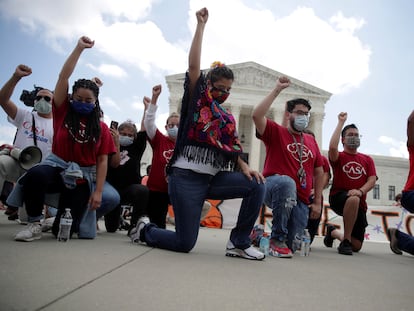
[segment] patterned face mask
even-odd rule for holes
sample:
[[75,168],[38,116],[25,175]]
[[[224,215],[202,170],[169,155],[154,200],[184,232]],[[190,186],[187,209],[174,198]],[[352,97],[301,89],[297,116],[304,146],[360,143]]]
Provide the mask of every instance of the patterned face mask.
[[230,93],[230,92],[223,90],[217,88],[213,86],[210,90],[210,93],[213,99],[214,100],[221,104],[229,97]]
[[353,149],[357,149],[360,145],[360,137],[356,136],[346,136],[345,139],[344,143],[349,147],[347,148]]

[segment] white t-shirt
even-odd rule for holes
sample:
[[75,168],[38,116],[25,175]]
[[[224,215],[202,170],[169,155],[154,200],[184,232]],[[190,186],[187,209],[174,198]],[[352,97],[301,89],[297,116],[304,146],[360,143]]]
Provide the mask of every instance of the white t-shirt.
[[20,149],[23,149],[29,146],[34,146],[33,132],[32,127],[32,121],[33,123],[32,115],[34,116],[35,124],[35,130],[37,141],[37,145],[42,152],[42,161],[50,154],[52,149],[53,133],[53,118],[44,118],[38,115],[37,111],[31,112],[26,109],[18,108],[16,116],[14,120],[8,117],[8,121],[12,124],[17,127],[17,132],[14,144],[14,146]]

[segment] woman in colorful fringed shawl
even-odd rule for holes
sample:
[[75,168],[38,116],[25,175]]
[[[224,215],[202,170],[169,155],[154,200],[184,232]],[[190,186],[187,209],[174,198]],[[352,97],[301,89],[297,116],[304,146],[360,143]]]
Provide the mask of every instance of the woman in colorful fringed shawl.
[[200,227],[200,216],[205,199],[226,199],[243,198],[236,226],[231,232],[226,249],[226,255],[254,260],[262,260],[265,256],[251,245],[249,235],[257,219],[264,197],[264,178],[259,172],[251,170],[246,162],[241,159],[242,147],[239,141],[234,117],[222,105],[229,95],[234,78],[231,69],[216,61],[206,76],[200,71],[201,45],[205,26],[209,16],[207,8],[196,11],[197,25],[189,54],[189,66],[184,85],[184,95],[182,101],[180,125],[174,153],[168,167],[168,189],[175,216],[175,231],[162,229],[149,222],[148,218],[142,217],[131,235],[133,242],[145,242],[147,245],[179,252],[190,252],[195,245]]

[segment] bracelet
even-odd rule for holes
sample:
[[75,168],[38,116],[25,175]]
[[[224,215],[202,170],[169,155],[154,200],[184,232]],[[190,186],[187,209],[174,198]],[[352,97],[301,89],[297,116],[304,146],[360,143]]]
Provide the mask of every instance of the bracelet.
[[363,190],[360,188],[361,189],[357,189],[361,192],[361,196],[365,195],[364,194]]

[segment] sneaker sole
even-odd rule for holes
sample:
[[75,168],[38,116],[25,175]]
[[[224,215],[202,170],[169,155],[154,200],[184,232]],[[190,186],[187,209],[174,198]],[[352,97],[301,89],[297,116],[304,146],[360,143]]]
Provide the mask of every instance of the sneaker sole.
[[261,258],[254,257],[250,256],[242,250],[236,249],[227,249],[226,252],[226,256],[231,257],[237,257],[250,260],[256,260],[260,261],[264,259],[266,257],[264,256]]
[[27,242],[31,242],[32,241],[41,239],[41,236],[35,236],[35,237],[23,239],[24,238],[15,238],[15,241]]
[[273,257],[280,258],[291,258],[294,256],[291,254],[286,254],[274,253],[269,251],[269,255]]

